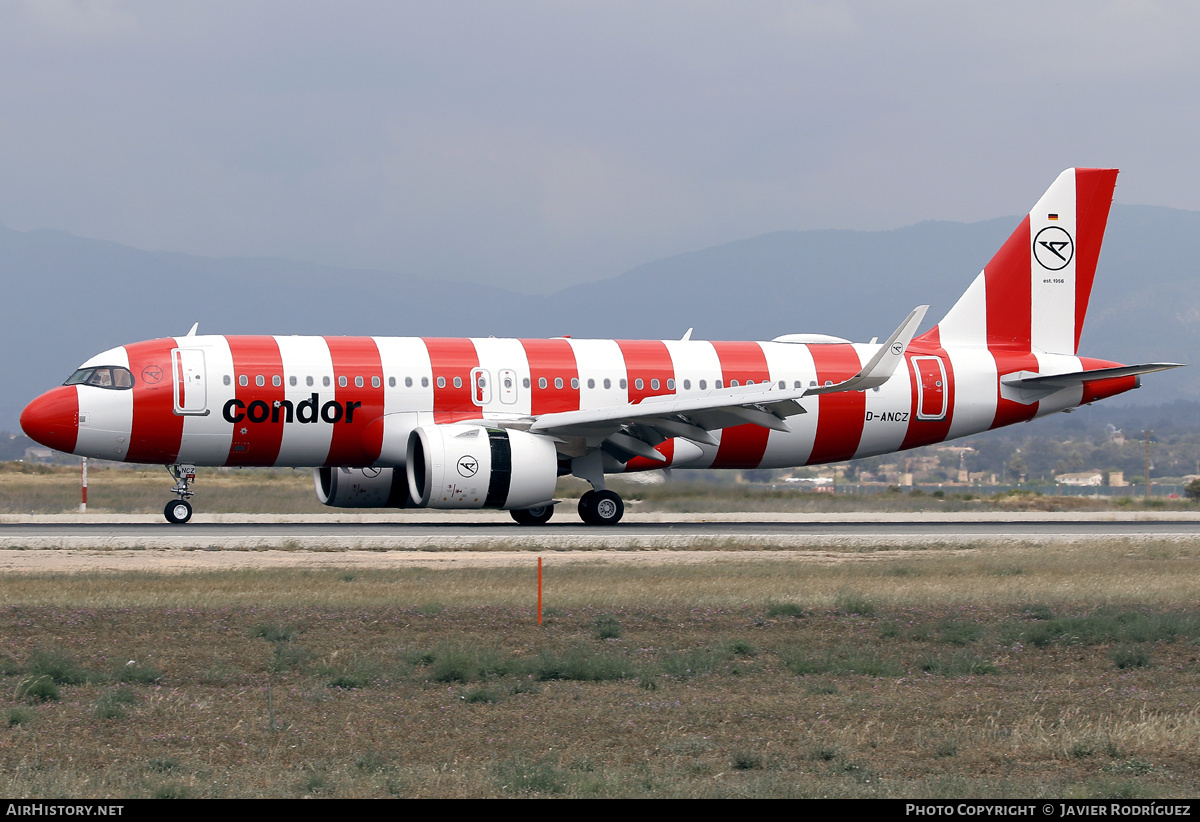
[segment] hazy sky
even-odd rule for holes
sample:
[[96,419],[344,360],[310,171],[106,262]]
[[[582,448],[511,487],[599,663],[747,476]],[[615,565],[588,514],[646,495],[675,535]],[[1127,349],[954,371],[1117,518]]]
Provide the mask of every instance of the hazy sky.
[[1119,201],[1200,210],[1200,4],[1193,2],[630,2],[214,2],[120,2],[116,0],[0,0],[0,223],[19,229],[54,228],[136,246],[209,255],[276,256],[486,282],[531,291],[609,277],[648,260],[779,229],[899,227],[926,219],[974,220],[1026,211],[1061,169],[1074,165],[1120,166]]

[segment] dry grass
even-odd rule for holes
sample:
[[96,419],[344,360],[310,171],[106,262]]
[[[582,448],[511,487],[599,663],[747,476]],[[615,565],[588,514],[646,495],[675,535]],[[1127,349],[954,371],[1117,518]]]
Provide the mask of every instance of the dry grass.
[[[715,547],[649,563],[639,562],[635,551],[630,562],[591,560],[588,556],[546,551],[547,596],[558,608],[687,608],[701,605],[736,609],[770,603],[791,605],[800,609],[923,608],[1041,603],[1077,607],[1132,604],[1167,608],[1193,604],[1200,567],[1200,542],[1109,540],[1014,545],[937,543],[915,549],[833,544],[804,551],[720,551]],[[252,568],[224,573],[23,574],[0,577],[0,605],[55,605],[92,608],[269,606],[378,607],[402,603],[415,606],[440,605],[469,607],[483,603],[509,609],[529,605],[536,579],[536,548],[530,548],[523,564],[437,569],[419,566],[304,569]]]
[[[0,795],[55,797],[647,796],[1128,797],[1194,796],[1200,789],[1200,717],[1197,713],[1200,619],[1194,600],[1198,545],[1114,541],[1088,549],[1066,545],[846,554],[827,563],[757,559],[668,566],[546,564],[546,621],[535,625],[532,568],[278,570],[178,575],[141,574],[10,576],[0,581],[0,683],[8,725],[0,729]],[[58,700],[19,699],[20,684],[38,676],[60,679]],[[1120,668],[1116,648],[1142,662]]]
[[[205,511],[251,513],[316,513],[329,512],[316,500],[311,471],[283,469],[202,469],[196,487]],[[168,498],[173,481],[163,468],[103,468],[89,467],[88,511],[127,513],[158,513]],[[80,501],[80,478],[78,468],[57,467],[31,474],[0,470],[0,514],[57,513],[76,511]]]

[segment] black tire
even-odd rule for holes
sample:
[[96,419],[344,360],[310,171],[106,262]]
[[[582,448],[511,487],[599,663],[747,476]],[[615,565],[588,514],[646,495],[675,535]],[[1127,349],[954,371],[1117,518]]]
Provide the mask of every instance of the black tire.
[[164,508],[164,516],[169,523],[176,524],[182,524],[189,521],[193,513],[191,504],[184,500],[171,500]]
[[597,524],[593,521],[594,515],[594,504],[597,491],[589,490],[580,496],[577,509],[578,515],[585,524]]
[[[585,507],[584,498],[580,499],[580,514],[586,523],[594,525],[616,525],[621,519],[624,512],[623,502],[618,494],[609,490],[588,492],[595,495],[589,498]],[[588,493],[583,496],[588,498]]]
[[554,505],[546,505],[527,509],[511,510],[510,515],[517,524],[524,525],[541,525],[547,523],[553,515],[554,511]]

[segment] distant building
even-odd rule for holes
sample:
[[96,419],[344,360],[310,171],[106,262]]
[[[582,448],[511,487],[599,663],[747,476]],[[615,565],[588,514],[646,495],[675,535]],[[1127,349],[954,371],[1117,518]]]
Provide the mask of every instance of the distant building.
[[794,483],[807,490],[826,491],[832,491],[834,483],[833,477],[820,476],[815,477],[788,477],[784,479],[784,483]]
[[1100,472],[1094,471],[1089,472],[1069,473],[1054,476],[1056,483],[1062,485],[1096,487],[1103,485],[1103,476]]
[[24,454],[24,459],[27,462],[40,463],[51,463],[54,459],[53,449],[37,446],[26,447]]

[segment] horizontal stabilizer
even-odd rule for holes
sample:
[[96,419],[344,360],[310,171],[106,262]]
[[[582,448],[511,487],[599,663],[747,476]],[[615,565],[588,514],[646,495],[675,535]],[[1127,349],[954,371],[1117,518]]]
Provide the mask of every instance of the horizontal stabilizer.
[[1167,370],[1185,366],[1178,363],[1149,363],[1137,365],[1113,367],[1048,375],[1042,375],[1031,372],[1024,371],[1002,377],[1002,383],[1009,386],[1023,388],[1039,388],[1054,390],[1099,380],[1131,376]]

